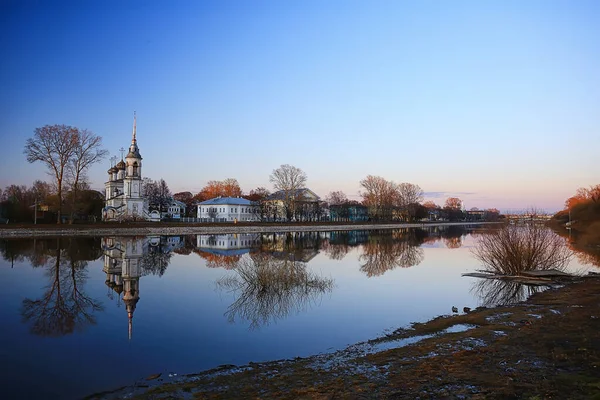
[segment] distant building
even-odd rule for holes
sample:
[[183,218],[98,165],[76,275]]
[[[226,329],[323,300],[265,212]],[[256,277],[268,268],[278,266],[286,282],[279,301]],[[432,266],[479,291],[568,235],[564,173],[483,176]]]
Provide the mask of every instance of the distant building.
[[167,208],[167,210],[164,214],[163,217],[175,219],[180,219],[184,214],[185,216],[186,207],[185,203],[181,202],[172,198]]
[[368,220],[368,207],[361,204],[342,204],[338,205],[330,205],[329,209],[330,221],[340,221],[359,222]]
[[254,205],[250,200],[238,197],[219,197],[201,202],[197,204],[197,217],[203,222],[215,222],[258,221],[258,206]]
[[[265,201],[269,204],[270,211],[269,212],[268,220],[285,220],[289,219],[297,221],[311,221],[320,220],[323,215],[323,211],[320,206],[321,200],[317,194],[308,188],[302,188],[291,191],[279,191],[274,193],[267,197]],[[289,201],[288,208],[287,209],[285,203]]]

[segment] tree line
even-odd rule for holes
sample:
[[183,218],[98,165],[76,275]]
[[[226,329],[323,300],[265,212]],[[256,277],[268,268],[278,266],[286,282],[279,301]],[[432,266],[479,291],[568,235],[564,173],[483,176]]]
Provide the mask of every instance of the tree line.
[[[332,191],[324,199],[316,201],[305,198],[301,189],[307,188],[307,174],[297,167],[285,163],[271,172],[269,179],[276,196],[262,185],[245,194],[236,179],[228,178],[221,181],[211,180],[196,195],[188,190],[172,194],[164,178],[157,181],[144,177],[141,194],[147,199],[150,210],[158,210],[162,213],[173,199],[185,203],[187,216],[195,216],[195,204],[217,197],[244,197],[255,205],[254,209],[259,220],[294,221],[318,221],[327,218],[326,210],[335,210],[335,219],[339,221],[352,220],[351,211],[360,208],[365,220],[377,222],[394,221],[410,222],[425,219],[464,220],[468,217],[459,198],[453,197],[447,198],[443,207],[430,201],[424,202],[424,192],[418,185],[406,182],[396,183],[379,176],[369,175],[360,181],[362,201],[351,200],[341,191]],[[53,179],[52,183],[37,181],[30,187],[12,185],[0,192],[1,207],[0,216],[16,221],[29,221],[33,212],[28,209],[38,203],[43,203],[54,211],[57,223],[61,223],[64,210],[69,213],[71,222],[79,215],[100,217],[103,194],[90,190],[87,172],[92,165],[102,160],[108,153],[102,146],[102,138],[88,130],[64,125],[48,125],[35,129],[33,137],[26,141],[24,152],[29,163],[40,162],[46,166],[49,174]],[[487,220],[498,218],[499,212],[495,209],[487,209],[483,214]]]

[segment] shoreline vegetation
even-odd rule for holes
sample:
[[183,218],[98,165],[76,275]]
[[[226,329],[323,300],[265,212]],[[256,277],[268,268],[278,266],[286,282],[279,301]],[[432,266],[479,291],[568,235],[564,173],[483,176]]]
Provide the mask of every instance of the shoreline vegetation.
[[243,366],[225,365],[199,373],[182,375],[172,371],[160,371],[129,386],[89,396],[85,399],[240,398],[324,399],[339,398],[368,398],[429,399],[452,398],[489,399],[521,398],[526,399],[561,398],[578,399],[597,398],[600,388],[600,274],[590,274],[562,287],[537,293],[524,302],[513,305],[462,311],[458,314],[440,316],[424,323],[417,323],[369,341],[356,344],[339,351],[302,358],[248,364]]
[[498,224],[498,222],[434,222],[412,223],[340,223],[336,222],[328,223],[319,222],[309,223],[239,223],[235,224],[227,223],[198,224],[190,223],[107,223],[72,225],[34,225],[30,224],[14,225],[0,225],[0,238],[15,238],[49,236],[125,236],[158,235],[216,234],[239,233],[259,233],[282,232],[313,231],[369,230],[374,229],[389,229],[438,226],[458,226],[492,224]]

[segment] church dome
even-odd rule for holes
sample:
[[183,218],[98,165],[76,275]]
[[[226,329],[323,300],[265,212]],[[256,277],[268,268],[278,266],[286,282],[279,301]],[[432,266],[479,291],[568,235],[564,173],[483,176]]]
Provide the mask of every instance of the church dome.
[[110,168],[107,172],[110,174],[118,172],[118,169],[114,166]]
[[117,162],[116,168],[119,170],[124,170],[126,169],[126,165],[124,161],[122,159],[118,164]]

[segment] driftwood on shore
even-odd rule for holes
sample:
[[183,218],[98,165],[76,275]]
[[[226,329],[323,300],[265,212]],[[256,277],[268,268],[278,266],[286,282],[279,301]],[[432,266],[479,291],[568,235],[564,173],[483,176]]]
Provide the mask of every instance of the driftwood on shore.
[[509,275],[497,274],[486,272],[481,272],[465,273],[461,276],[468,277],[473,277],[487,279],[509,280],[521,284],[533,286],[554,286],[561,282],[574,280],[580,278],[579,276],[567,273],[554,269],[548,270],[540,270],[524,271],[519,275]]

